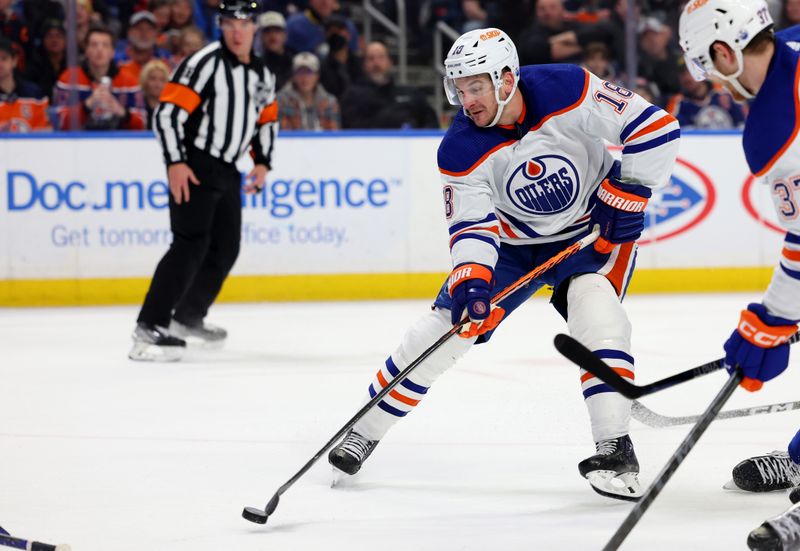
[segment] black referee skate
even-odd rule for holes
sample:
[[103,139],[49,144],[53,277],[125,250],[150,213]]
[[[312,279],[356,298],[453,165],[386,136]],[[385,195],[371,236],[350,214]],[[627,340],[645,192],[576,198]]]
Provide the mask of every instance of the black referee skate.
[[222,348],[227,337],[227,331],[223,328],[206,323],[202,321],[194,325],[185,324],[173,319],[170,324],[169,329],[169,333],[175,336],[186,340],[187,344],[204,348]]
[[639,464],[635,454],[632,442],[628,434],[620,437],[603,440],[596,443],[596,454],[580,462],[578,466],[580,474],[587,479],[592,487],[597,493],[606,497],[630,501],[637,501],[643,493],[638,478]]
[[363,463],[369,456],[377,445],[379,441],[375,440],[369,440],[357,433],[351,429],[342,441],[329,453],[328,458],[329,463],[335,468],[349,475],[354,475],[359,471]]
[[796,486],[790,491],[789,496],[790,500],[793,504],[796,503],[800,502],[800,486]]
[[139,322],[132,335],[134,343],[132,348],[128,355],[131,360],[140,361],[157,361],[164,362],[180,360],[186,347],[185,341],[170,334],[165,328],[156,325]]
[[768,520],[749,534],[747,541],[749,549],[753,551],[795,551],[800,549],[800,504],[796,504],[779,516]]
[[742,461],[733,468],[732,474],[734,487],[751,492],[764,492],[788,489],[800,484],[800,466],[793,462],[786,451],[775,451],[765,455],[753,457]]

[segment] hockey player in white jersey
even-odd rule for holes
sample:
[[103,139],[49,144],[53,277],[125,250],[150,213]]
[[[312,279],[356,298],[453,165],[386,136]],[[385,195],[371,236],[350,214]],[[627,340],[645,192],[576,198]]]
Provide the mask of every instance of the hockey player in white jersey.
[[[427,348],[468,314],[470,321],[460,335],[446,342],[354,426],[342,442],[329,455],[329,462],[345,473],[355,474],[390,428],[423,399],[433,382],[474,344],[488,341],[500,321],[546,284],[554,288],[552,304],[567,321],[569,332],[626,377],[633,379],[634,363],[630,348],[631,326],[621,305],[634,265],[637,239],[644,228],[644,209],[653,189],[669,180],[677,152],[680,132],[676,119],[630,91],[572,65],[519,66],[516,48],[505,32],[490,28],[467,32],[456,41],[446,57],[444,87],[451,103],[462,107],[437,150],[453,270],[436,299],[431,312],[410,327],[369,386],[369,396],[373,396]],[[587,372],[580,372],[580,382],[590,417],[596,453],[579,464],[579,471],[599,493],[615,498],[637,499],[641,492],[637,477],[639,467],[629,435],[630,402]],[[597,224],[601,229],[600,239],[499,303],[490,309],[491,296],[588,233]],[[623,146],[621,162],[613,160],[603,140]]]
[[[745,377],[740,385],[753,392],[786,369],[789,359],[788,338],[797,331],[800,318],[800,160],[798,133],[800,126],[800,27],[794,27],[775,33],[767,4],[762,0],[693,0],[685,7],[680,20],[680,40],[688,66],[697,80],[711,79],[727,87],[738,101],[750,100],[750,111],[743,133],[743,149],[751,172],[762,180],[771,193],[780,224],[787,230],[780,260],[761,302],[748,305],[742,312],[738,326],[724,345],[727,366],[741,366]],[[790,488],[800,482],[800,432],[785,450],[744,460],[733,468],[733,481],[738,487],[750,491],[765,491]],[[783,514],[766,522],[749,534],[748,545],[755,550],[779,550],[800,549],[800,509],[795,505]]]

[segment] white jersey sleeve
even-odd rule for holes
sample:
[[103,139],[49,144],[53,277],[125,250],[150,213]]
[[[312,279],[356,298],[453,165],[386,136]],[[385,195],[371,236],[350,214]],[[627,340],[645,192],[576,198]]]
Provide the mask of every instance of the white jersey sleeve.
[[668,182],[677,155],[680,133],[679,123],[674,117],[662,109],[651,104],[631,91],[590,74],[590,85],[584,105],[585,126],[587,133],[601,137],[615,145],[623,146],[621,164],[621,179],[626,182],[636,183],[654,188]]

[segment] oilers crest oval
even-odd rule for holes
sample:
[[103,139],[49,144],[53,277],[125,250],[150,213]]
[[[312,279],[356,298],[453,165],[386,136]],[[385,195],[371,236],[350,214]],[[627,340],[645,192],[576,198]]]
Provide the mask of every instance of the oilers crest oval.
[[564,211],[573,205],[577,198],[580,187],[580,179],[573,163],[568,159],[559,155],[541,155],[532,158],[522,163],[513,171],[506,184],[506,193],[508,198],[520,211],[537,215],[555,214]]
[[669,181],[663,186],[655,190],[645,212],[645,229],[638,243],[644,245],[659,242],[687,232],[704,220],[713,209],[717,194],[710,178],[696,166],[682,159],[678,158]]

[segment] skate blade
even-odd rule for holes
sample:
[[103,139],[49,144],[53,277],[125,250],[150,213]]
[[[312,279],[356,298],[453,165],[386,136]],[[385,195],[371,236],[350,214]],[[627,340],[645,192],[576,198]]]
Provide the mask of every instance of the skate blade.
[[638,501],[643,494],[643,490],[639,481],[637,473],[630,472],[617,475],[614,471],[594,471],[586,474],[586,478],[595,492],[605,497],[627,501]]
[[225,339],[219,340],[206,340],[201,338],[195,337],[181,337],[186,341],[187,347],[198,349],[207,350],[215,350],[222,349],[225,344]]
[[740,489],[736,484],[733,479],[731,479],[723,485],[722,488],[726,490],[739,491],[740,491]]
[[332,471],[331,488],[346,488],[352,485],[352,482],[358,473],[354,475],[350,475],[332,466]]
[[134,345],[128,355],[129,359],[136,361],[161,362],[174,362],[178,361],[183,357],[184,347],[164,346],[159,346],[137,342]]

